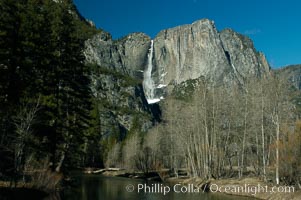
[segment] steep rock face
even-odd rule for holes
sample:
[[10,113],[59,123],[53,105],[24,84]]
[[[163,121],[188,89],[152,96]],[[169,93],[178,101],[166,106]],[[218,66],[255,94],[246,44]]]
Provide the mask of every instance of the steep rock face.
[[85,54],[87,63],[94,63],[100,66],[116,70],[116,71],[127,74],[142,79],[143,77],[143,72],[145,65],[147,61],[147,53],[149,48],[150,42],[150,38],[146,35],[142,33],[133,33],[121,39],[117,40],[113,40],[105,34],[100,34],[87,41],[86,44]]
[[230,29],[226,29],[220,32],[220,36],[223,46],[225,53],[228,58],[233,71],[237,78],[241,81],[244,77],[253,76],[261,77],[263,75],[268,73],[270,68],[268,63],[265,57],[262,53],[256,51],[254,47],[253,42],[247,37],[235,32]]
[[224,83],[237,81],[243,85],[243,79],[248,76],[259,76],[269,73],[269,66],[263,54],[256,51],[251,40],[229,29],[227,29],[219,33],[216,29],[214,23],[206,18],[195,22],[189,25],[180,26],[162,31],[158,34],[154,40],[154,58],[153,62],[155,67],[152,73],[155,81],[156,85],[167,85],[173,83],[178,84],[185,81],[198,78],[202,76],[215,83]]
[[115,71],[109,71],[105,70],[91,74],[92,82],[91,89],[97,102],[99,115],[102,127],[101,131],[103,135],[108,135],[113,134],[113,132],[121,134],[118,136],[121,140],[126,134],[126,133],[134,129],[141,131],[146,131],[150,127],[151,127],[154,120],[155,113],[153,113],[155,109],[147,104],[141,84],[131,77],[127,75],[124,75]]
[[152,126],[152,123],[160,118],[160,111],[156,105],[148,105],[142,88],[143,72],[147,58],[147,54],[150,42],[150,38],[144,34],[140,33],[133,33],[119,40],[112,40],[109,34],[102,32],[86,42],[86,47],[84,53],[86,57],[86,63],[92,65],[94,69],[91,76],[92,82],[91,88],[99,107],[99,115],[102,126],[102,134],[110,136],[118,133],[121,140],[129,131],[145,131]]
[[154,59],[156,73],[154,73],[155,79],[162,84],[168,84],[172,81],[177,84],[190,79],[194,79],[201,76],[205,76],[213,80],[218,80],[223,79],[223,74],[231,71],[226,57],[222,47],[222,44],[218,36],[218,33],[212,22],[206,19],[195,22],[190,25],[179,26],[174,28],[161,31],[154,40],[154,50],[155,54]]

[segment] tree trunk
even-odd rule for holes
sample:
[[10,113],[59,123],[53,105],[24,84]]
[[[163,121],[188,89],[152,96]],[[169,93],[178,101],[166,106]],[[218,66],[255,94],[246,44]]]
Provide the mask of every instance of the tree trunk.
[[263,88],[261,83],[261,128],[262,144],[262,154],[263,170],[263,177],[265,182],[266,180],[266,165],[265,158],[266,160],[265,151],[265,141],[264,124],[264,105],[263,92]]
[[56,168],[55,169],[56,172],[60,172],[61,170],[61,168],[63,164],[65,157],[65,152],[63,151],[60,158],[59,162]]
[[278,115],[276,115],[276,183],[278,186],[280,181],[279,180],[279,140],[280,128]]
[[245,108],[244,123],[244,128],[243,143],[242,149],[241,162],[239,177],[240,179],[243,176],[244,162],[245,145],[247,130],[247,110],[248,112],[247,108],[248,104],[247,97],[246,95],[245,104]]

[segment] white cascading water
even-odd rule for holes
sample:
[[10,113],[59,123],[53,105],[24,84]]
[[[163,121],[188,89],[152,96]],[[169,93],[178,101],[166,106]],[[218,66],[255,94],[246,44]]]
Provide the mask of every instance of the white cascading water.
[[153,65],[152,64],[153,54],[154,42],[155,41],[151,40],[151,44],[148,55],[148,62],[146,70],[144,72],[144,76],[143,85],[144,91],[148,104],[152,104],[160,101],[161,100],[157,98],[156,99],[154,94],[155,86],[154,81],[153,81],[151,76],[152,70]]

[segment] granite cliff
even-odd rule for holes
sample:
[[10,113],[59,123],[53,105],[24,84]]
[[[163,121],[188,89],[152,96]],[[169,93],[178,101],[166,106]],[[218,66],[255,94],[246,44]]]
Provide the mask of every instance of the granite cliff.
[[269,73],[270,68],[264,55],[256,51],[252,41],[247,37],[228,29],[218,32],[213,22],[207,19],[203,19],[195,22],[189,25],[180,26],[162,31],[158,34],[154,40],[154,63],[153,78],[158,85],[170,85],[171,83],[178,84],[185,81],[198,78],[202,76],[215,84],[236,82],[242,85],[245,78],[251,76],[255,76],[259,77]]
[[[134,33],[115,41],[107,34],[101,34],[96,36],[87,43],[85,53],[87,62],[91,63],[95,63],[100,66],[109,68],[129,75],[143,81],[143,72],[145,78],[152,79],[148,84],[143,84],[145,95],[149,103],[157,102],[169,93],[174,86],[188,80],[204,77],[214,84],[227,83],[232,83],[243,84],[245,78],[251,76],[261,77],[270,73],[270,67],[264,55],[255,49],[253,43],[249,38],[238,33],[230,29],[226,29],[220,32],[216,28],[213,21],[206,19],[202,19],[191,24],[180,26],[160,31],[153,40],[143,33]],[[151,51],[152,55],[149,55]]]

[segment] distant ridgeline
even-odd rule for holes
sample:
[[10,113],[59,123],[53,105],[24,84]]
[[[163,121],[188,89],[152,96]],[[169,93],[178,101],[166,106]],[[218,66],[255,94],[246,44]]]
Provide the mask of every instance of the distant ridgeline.
[[160,31],[156,37],[152,39],[144,33],[133,33],[117,40],[113,40],[110,34],[102,30],[96,30],[92,22],[85,20],[79,13],[71,1],[2,0],[0,4],[1,13],[0,26],[0,132],[1,179],[6,179],[10,177],[17,179],[35,169],[50,168],[54,171],[76,167],[116,167],[146,172],[168,168],[174,171],[168,175],[177,175],[180,167],[189,176],[208,178],[231,177],[236,176],[241,177],[252,173],[265,179],[281,180],[294,184],[301,180],[294,166],[300,166],[301,149],[296,152],[290,150],[300,148],[300,122],[296,120],[300,114],[300,86],[301,66],[296,66],[275,70],[271,69],[263,53],[257,51],[249,38],[229,29],[218,31],[213,21],[202,19],[191,24]]

